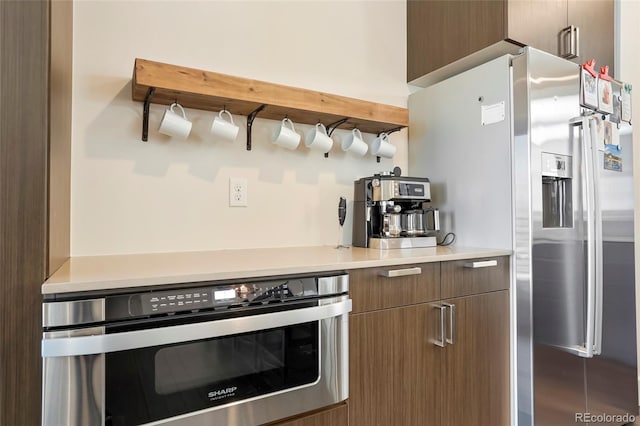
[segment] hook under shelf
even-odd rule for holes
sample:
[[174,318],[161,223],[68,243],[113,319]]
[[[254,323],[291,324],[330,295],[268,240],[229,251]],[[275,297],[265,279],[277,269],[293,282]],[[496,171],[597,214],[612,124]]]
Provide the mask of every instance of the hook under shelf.
[[144,101],[143,108],[143,112],[142,135],[142,141],[147,143],[148,139],[149,115],[149,113],[151,100],[155,91],[155,87],[149,87]]
[[266,104],[263,104],[253,111],[247,116],[247,138],[246,151],[250,151],[252,147],[252,128],[253,122],[255,119],[258,113],[262,111],[266,106]]
[[[339,126],[343,124],[349,120],[349,117],[344,117],[346,118],[341,119],[326,126],[328,136],[331,137],[333,133]],[[329,157],[329,153],[327,152],[328,153],[324,153],[324,157],[327,158]]]

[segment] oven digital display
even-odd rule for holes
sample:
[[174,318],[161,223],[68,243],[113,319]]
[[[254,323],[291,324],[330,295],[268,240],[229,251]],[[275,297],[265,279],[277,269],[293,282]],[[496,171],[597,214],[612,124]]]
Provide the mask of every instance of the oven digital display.
[[213,292],[214,298],[214,300],[218,301],[219,300],[224,300],[233,299],[236,297],[236,293],[235,289],[227,289],[223,290],[218,290]]

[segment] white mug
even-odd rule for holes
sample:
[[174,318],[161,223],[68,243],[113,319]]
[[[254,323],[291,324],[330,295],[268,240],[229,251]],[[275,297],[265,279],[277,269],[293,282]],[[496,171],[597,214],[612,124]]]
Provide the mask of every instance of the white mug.
[[[158,131],[163,134],[174,137],[185,139],[188,137],[192,127],[192,123],[187,118],[184,110],[181,105],[174,103],[167,109],[166,109],[162,118]],[[181,110],[181,115],[176,113],[173,109],[177,107]]]
[[359,129],[354,128],[350,134],[343,139],[342,146],[342,151],[350,151],[355,154],[361,156],[365,155],[368,149],[368,145],[364,141],[363,137]]
[[[236,139],[239,129],[239,127],[234,123],[233,118],[231,113],[225,109],[222,109],[219,113],[214,119],[210,129],[211,134],[220,138],[221,139],[232,142]],[[229,120],[225,120],[222,116],[226,113],[228,116]]]
[[328,136],[326,128],[322,123],[317,123],[309,132],[305,141],[305,145],[310,148],[319,150],[324,153],[326,153],[330,151],[333,145],[333,140]]
[[381,133],[373,142],[371,146],[371,155],[379,157],[391,158],[395,155],[396,147],[390,143],[389,138],[387,133]]
[[273,138],[273,143],[279,146],[289,149],[295,149],[299,144],[300,140],[300,136],[295,130],[293,122],[288,118],[284,118],[281,125],[276,131]]

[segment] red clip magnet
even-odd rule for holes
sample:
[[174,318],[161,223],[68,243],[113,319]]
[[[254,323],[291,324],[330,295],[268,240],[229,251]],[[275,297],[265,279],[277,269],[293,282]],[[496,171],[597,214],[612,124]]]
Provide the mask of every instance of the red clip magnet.
[[600,73],[599,78],[602,80],[608,81],[612,81],[612,77],[608,75],[609,66],[607,65],[605,66],[600,68]]
[[582,65],[582,68],[586,70],[593,78],[597,77],[597,73],[595,70],[596,59],[590,59]]

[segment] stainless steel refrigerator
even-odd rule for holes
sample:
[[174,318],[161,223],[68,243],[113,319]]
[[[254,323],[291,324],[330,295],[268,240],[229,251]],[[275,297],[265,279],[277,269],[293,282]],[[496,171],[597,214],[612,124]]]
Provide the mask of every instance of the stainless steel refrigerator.
[[430,178],[433,202],[440,208],[441,230],[455,233],[460,246],[513,249],[512,268],[512,423],[522,426],[576,425],[599,421],[603,424],[624,424],[638,413],[638,384],[636,348],[632,142],[630,125],[619,125],[620,145],[615,168],[606,156],[599,129],[603,122],[580,107],[580,66],[532,48],[524,48],[521,55],[506,55],[414,93],[409,97],[409,175]]

